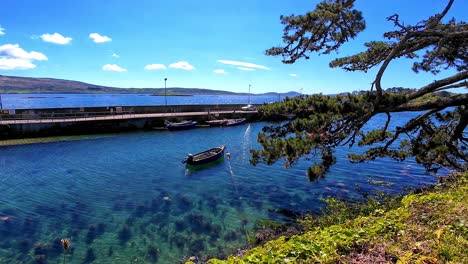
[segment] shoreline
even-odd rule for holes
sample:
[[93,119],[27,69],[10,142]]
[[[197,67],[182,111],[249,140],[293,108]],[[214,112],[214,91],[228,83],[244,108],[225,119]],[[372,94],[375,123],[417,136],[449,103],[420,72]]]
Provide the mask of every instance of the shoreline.
[[0,147],[5,147],[25,145],[50,143],[59,142],[75,141],[84,140],[90,140],[110,137],[117,136],[117,134],[91,134],[87,135],[76,135],[64,136],[42,137],[28,138],[10,139],[0,140]]
[[166,94],[168,95],[160,94],[150,94],[150,96],[163,96],[161,97],[170,96],[175,96],[188,97],[195,96],[191,94]]
[[[454,224],[468,222],[468,215],[464,214],[468,208],[468,172],[460,172],[439,178],[438,183],[416,189],[406,194],[389,197],[373,197],[352,205],[348,202],[329,198],[323,215],[306,217],[291,225],[281,225],[261,230],[264,234],[255,233],[258,243],[250,244],[238,249],[223,259],[190,257],[184,260],[186,264],[205,263],[280,263],[289,261],[318,263],[327,262],[345,262],[359,259],[365,263],[378,260],[385,262],[405,261],[405,263],[418,263],[424,260],[431,260],[431,263],[450,261],[457,263],[467,263],[468,255],[464,254],[468,239],[466,235],[466,227],[457,231],[452,228]],[[451,254],[445,253],[438,248],[446,248]],[[428,218],[438,220],[427,223]],[[456,232],[460,237],[451,234]]]

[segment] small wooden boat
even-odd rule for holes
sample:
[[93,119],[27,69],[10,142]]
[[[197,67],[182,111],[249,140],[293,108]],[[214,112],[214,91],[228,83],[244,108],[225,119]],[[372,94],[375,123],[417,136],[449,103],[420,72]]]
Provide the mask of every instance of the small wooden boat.
[[206,121],[206,123],[213,127],[224,126],[227,120],[223,119],[224,120],[214,120]]
[[245,118],[242,118],[238,119],[227,119],[225,124],[223,125],[228,126],[234,126],[242,124],[246,122],[246,119]]
[[217,147],[195,154],[189,154],[182,162],[187,164],[188,165],[195,166],[202,165],[214,162],[220,160],[224,158],[224,154],[225,146],[223,145],[218,147]]
[[180,122],[174,123],[176,122],[171,122],[167,123],[166,127],[170,130],[183,130],[193,128],[199,123],[195,121],[182,121],[184,122]]

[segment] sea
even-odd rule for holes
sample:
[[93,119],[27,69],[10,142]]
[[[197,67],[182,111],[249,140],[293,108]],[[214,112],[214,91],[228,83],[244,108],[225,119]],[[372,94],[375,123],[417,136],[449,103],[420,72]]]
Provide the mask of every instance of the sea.
[[3,106],[3,109],[28,109],[51,108],[86,107],[119,106],[144,106],[173,105],[224,104],[259,104],[275,102],[285,99],[283,95],[206,95],[180,96],[156,96],[149,94],[0,94],[0,102]]
[[[178,263],[189,256],[207,257],[224,256],[247,244],[255,235],[255,229],[270,222],[287,223],[294,221],[294,217],[310,213],[319,214],[324,207],[324,198],[331,197],[347,200],[361,200],[366,195],[381,191],[390,195],[395,195],[436,182],[436,178],[425,173],[425,169],[411,159],[401,162],[384,159],[363,163],[352,163],[345,157],[349,153],[361,153],[363,148],[338,147],[335,152],[338,160],[326,177],[310,182],[305,172],[315,158],[312,154],[302,159],[293,167],[287,169],[282,161],[270,166],[264,164],[250,165],[250,150],[259,148],[257,136],[264,126],[276,125],[280,123],[255,122],[233,127],[201,128],[184,131],[150,131],[104,135],[86,135],[80,140],[0,147],[0,263],[63,263],[64,256],[66,263]],[[105,102],[98,100],[98,95],[62,95],[66,98],[54,98],[60,95],[46,95],[42,98],[25,99],[27,95],[8,97],[2,96],[7,107],[37,107],[78,106],[85,102],[90,106],[108,104],[114,99],[115,105],[158,104],[165,98],[146,95],[104,95]],[[195,153],[224,144],[231,157],[198,171],[188,168],[181,162],[189,153]],[[394,125],[414,117],[413,113],[394,114]],[[378,115],[368,124],[369,128],[377,127],[385,121],[385,116]],[[60,242],[61,238],[70,238],[71,248],[64,254]],[[199,97],[205,103],[217,101],[225,97]],[[244,102],[245,97],[229,98],[229,103]],[[198,97],[172,97],[168,100],[192,100]],[[251,97],[253,104],[269,100]]]

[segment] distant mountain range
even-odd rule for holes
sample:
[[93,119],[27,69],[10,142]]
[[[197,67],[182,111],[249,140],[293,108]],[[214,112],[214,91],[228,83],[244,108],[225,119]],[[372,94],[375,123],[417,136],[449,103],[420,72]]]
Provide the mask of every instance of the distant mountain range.
[[[0,75],[0,93],[27,93],[31,94],[38,93],[85,94],[147,94],[164,95],[164,88],[124,88],[101,86],[77,81],[49,78],[38,78],[24,77],[6,76]],[[167,95],[247,95],[247,93],[236,93],[227,91],[198,88],[190,88],[171,87],[167,88]],[[281,93],[279,95],[293,97],[301,94],[296,92],[290,92],[286,93]],[[271,93],[259,94],[255,95],[278,95],[278,93],[270,92]]]

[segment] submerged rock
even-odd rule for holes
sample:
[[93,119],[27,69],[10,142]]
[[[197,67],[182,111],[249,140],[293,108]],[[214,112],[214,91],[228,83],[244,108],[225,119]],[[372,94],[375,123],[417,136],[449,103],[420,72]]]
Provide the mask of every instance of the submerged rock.
[[203,240],[201,239],[197,239],[193,241],[189,244],[189,251],[191,255],[193,255],[202,256],[205,249],[205,245]]
[[97,230],[95,225],[90,225],[88,228],[88,232],[86,238],[86,242],[87,244],[91,244],[96,237],[97,235]]
[[37,243],[34,247],[34,255],[47,255],[48,250],[47,249],[46,245],[42,243]]
[[35,258],[35,263],[38,264],[45,264],[47,263],[46,258],[46,256],[44,255],[36,255]]
[[131,235],[131,231],[128,225],[125,224],[119,232],[118,234],[119,240],[123,243],[124,243],[130,239]]
[[185,245],[186,240],[187,242],[187,238],[183,236],[179,235],[176,235],[172,238],[171,243],[172,245],[172,241],[178,249],[183,250],[183,249]]
[[232,231],[228,232],[228,233],[224,235],[224,240],[228,241],[232,241],[238,239],[239,235],[235,232],[233,231]]
[[84,263],[90,263],[97,259],[96,258],[94,251],[92,248],[89,248],[86,253],[84,260]]
[[31,246],[31,241],[27,239],[24,239],[18,242],[18,247],[19,251],[23,253],[27,253],[29,250]]
[[33,235],[36,231],[38,227],[38,221],[34,219],[30,218],[26,218],[23,223],[22,230],[22,231],[25,235],[29,235],[29,236]]
[[147,255],[150,260],[154,262],[158,261],[160,253],[160,251],[157,247],[153,245],[149,245],[147,249]]
[[97,235],[101,235],[105,232],[106,226],[106,224],[104,223],[99,223],[97,226]]
[[60,238],[55,238],[52,242],[50,251],[51,255],[55,256],[61,254],[63,250],[62,243]]
[[134,213],[135,216],[138,217],[142,217],[148,212],[148,208],[146,206],[142,205],[138,205],[135,210]]

